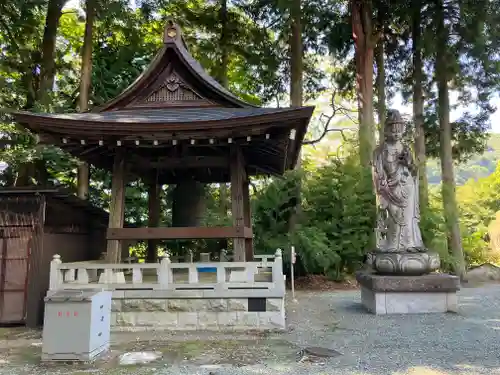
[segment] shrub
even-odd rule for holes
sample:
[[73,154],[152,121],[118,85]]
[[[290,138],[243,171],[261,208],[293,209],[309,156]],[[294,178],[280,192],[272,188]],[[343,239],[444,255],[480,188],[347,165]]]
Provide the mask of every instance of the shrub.
[[[323,166],[306,173],[294,172],[286,175],[284,179],[271,182],[256,198],[254,204],[254,220],[255,244],[259,252],[271,253],[278,247],[284,248],[294,244],[302,265],[308,273],[326,275],[334,279],[339,280],[359,266],[365,253],[373,248],[373,228],[375,220],[375,204],[370,174],[359,165],[357,155],[353,154],[343,160],[332,158]],[[302,211],[298,213],[298,223],[295,231],[288,235],[290,215],[294,213],[297,199],[297,183],[302,183]]]

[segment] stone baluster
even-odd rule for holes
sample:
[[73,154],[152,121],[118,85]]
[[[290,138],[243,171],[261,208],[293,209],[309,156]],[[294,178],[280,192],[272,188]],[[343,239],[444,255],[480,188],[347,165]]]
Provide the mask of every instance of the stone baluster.
[[276,288],[285,292],[285,282],[284,278],[283,269],[282,251],[281,249],[277,249],[276,251],[274,260],[272,268],[272,276],[273,284],[274,282]]
[[189,284],[195,284],[199,282],[198,273],[198,271],[195,264],[193,264],[189,266],[189,274],[188,276]]
[[261,257],[263,267],[271,267],[272,263],[274,260],[274,254],[273,256],[267,255],[265,255]]
[[75,269],[69,269],[65,271],[64,277],[64,281],[68,283],[74,282],[75,281],[75,277],[76,271]]
[[216,275],[218,284],[222,284],[226,282],[226,269],[224,266],[218,265],[217,268],[217,273]]
[[99,279],[99,283],[102,284],[114,283],[115,278],[114,276],[113,269],[107,268],[106,267],[100,275]]
[[54,254],[52,262],[51,260],[50,268],[50,272],[49,289],[52,290],[57,290],[62,285],[63,281],[63,274],[60,268],[61,263],[62,263],[60,255],[56,254]]
[[77,283],[80,284],[88,284],[89,282],[89,276],[86,268],[80,268],[78,269],[77,270]]
[[132,283],[135,284],[142,284],[143,282],[143,274],[142,269],[138,268],[133,268],[132,271]]
[[258,268],[256,264],[247,263],[246,270],[245,268],[246,274],[246,279],[245,281],[249,283],[254,283],[255,281],[255,276],[258,272]]
[[162,259],[160,263],[160,266],[158,274],[158,281],[160,285],[161,289],[168,289],[169,285],[174,282],[173,281],[173,276],[171,273],[170,263],[171,263],[170,259],[170,255],[167,253]]

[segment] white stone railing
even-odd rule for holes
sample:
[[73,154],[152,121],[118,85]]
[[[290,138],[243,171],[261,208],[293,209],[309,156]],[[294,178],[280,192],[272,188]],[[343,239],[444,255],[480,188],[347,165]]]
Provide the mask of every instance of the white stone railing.
[[253,257],[260,262],[261,262],[264,267],[271,267],[274,262],[276,255],[254,255]]
[[[88,262],[63,263],[59,255],[54,255],[50,268],[50,283],[49,290],[100,288],[107,290],[118,291],[137,290],[137,292],[147,290],[181,292],[187,295],[201,291],[205,294],[209,292],[224,292],[231,291],[235,292],[249,291],[270,292],[281,295],[285,293],[285,284],[283,271],[281,250],[278,249],[270,262],[271,256],[261,256],[261,261],[247,262],[212,262],[190,263],[172,263],[167,255],[158,263],[135,263],[107,264],[96,261]],[[260,270],[271,268],[270,280],[260,281],[255,280]],[[212,275],[213,280],[207,281],[204,273],[199,272],[199,268],[211,268],[216,270]],[[183,281],[173,276],[180,271],[188,275]],[[131,275],[126,277],[124,271],[131,271]]]

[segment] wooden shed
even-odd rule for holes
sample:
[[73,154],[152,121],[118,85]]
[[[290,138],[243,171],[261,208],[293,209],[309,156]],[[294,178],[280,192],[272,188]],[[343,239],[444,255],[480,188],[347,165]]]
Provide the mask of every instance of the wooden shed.
[[108,224],[108,213],[93,206],[88,202],[80,199],[70,193],[55,189],[25,188],[0,189],[0,324],[24,324],[30,327],[39,326],[43,321],[44,297],[48,288],[50,262],[54,254],[59,254],[68,262],[97,259],[106,248],[106,232]]

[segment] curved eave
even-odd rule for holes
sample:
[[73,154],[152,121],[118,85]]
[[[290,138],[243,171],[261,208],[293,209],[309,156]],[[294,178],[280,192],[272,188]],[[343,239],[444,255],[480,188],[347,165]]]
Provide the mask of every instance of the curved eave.
[[187,50],[184,40],[181,38],[165,42],[164,46],[159,50],[146,70],[128,87],[123,92],[113,99],[102,105],[93,109],[92,112],[103,112],[122,108],[121,103],[127,103],[132,101],[136,95],[151,77],[160,73],[167,68],[168,63],[165,63],[166,55],[171,48],[187,70],[204,86],[212,93],[211,100],[225,102],[227,107],[233,106],[237,108],[246,108],[259,107],[242,100],[219,84],[216,80],[212,78]]
[[163,133],[180,133],[184,132],[204,134],[212,132],[237,130],[245,128],[254,129],[269,126],[296,128],[297,122],[305,123],[305,129],[297,129],[297,139],[304,136],[309,121],[315,107],[298,107],[270,113],[243,117],[212,120],[190,121],[186,122],[180,121],[157,121],[152,123],[145,121],[116,121],[106,120],[105,116],[99,121],[85,119],[86,114],[72,114],[73,117],[69,118],[65,115],[53,115],[25,112],[17,112],[13,113],[15,120],[26,128],[36,133],[44,133],[62,137],[78,136],[84,139],[97,139],[101,137],[115,137],[135,135],[139,136],[156,135]]

